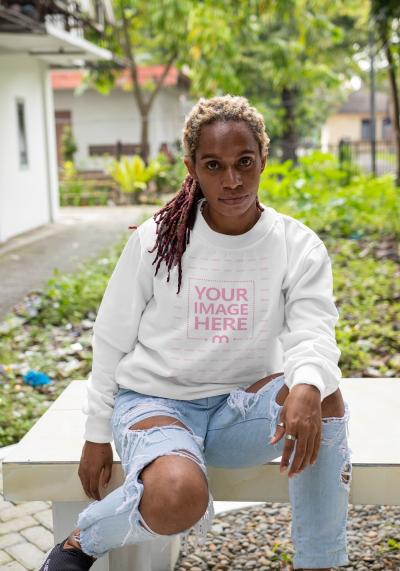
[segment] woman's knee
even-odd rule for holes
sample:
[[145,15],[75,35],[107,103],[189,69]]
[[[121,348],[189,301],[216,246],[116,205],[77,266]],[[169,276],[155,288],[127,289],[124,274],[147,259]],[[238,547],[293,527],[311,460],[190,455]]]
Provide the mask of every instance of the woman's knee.
[[[158,457],[143,469],[140,476],[143,482],[146,492],[146,487],[151,492],[156,504],[160,503],[164,504],[169,503],[176,505],[180,503],[184,503],[186,499],[191,497],[196,498],[196,501],[203,499],[208,501],[208,484],[207,479],[203,471],[198,464],[199,460],[189,452],[177,450],[176,453],[172,452],[167,455]],[[183,452],[184,456],[178,455],[178,452]]]
[[[143,481],[144,490],[140,505],[140,511],[145,520],[152,529],[160,533],[176,533],[177,528],[185,530],[199,520],[207,509],[209,498],[208,483],[203,459],[190,450],[177,448],[157,457],[146,465],[137,475]],[[146,430],[159,426],[174,426],[183,428],[191,432],[182,422],[172,416],[164,415],[155,415],[138,422],[129,427],[131,431]],[[163,531],[159,530],[160,524]]]
[[141,478],[144,485],[144,490],[140,505],[140,511],[145,520],[152,529],[159,533],[177,533],[187,529],[196,523],[203,515],[207,509],[209,498],[208,482],[203,471],[193,460],[172,453],[157,458],[142,470]]

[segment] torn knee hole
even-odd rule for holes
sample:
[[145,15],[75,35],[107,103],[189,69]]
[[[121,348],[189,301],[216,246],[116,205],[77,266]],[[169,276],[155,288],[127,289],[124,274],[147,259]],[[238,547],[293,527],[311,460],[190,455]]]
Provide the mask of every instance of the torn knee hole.
[[189,459],[193,462],[195,462],[202,472],[206,482],[206,483],[208,487],[208,482],[206,474],[207,474],[207,469],[205,464],[202,459],[197,456],[189,451],[184,449],[177,449],[170,452],[169,452],[165,455],[174,455]]
[[160,426],[178,426],[187,430],[189,430],[182,422],[177,419],[173,417],[167,416],[156,417],[152,416],[154,417],[149,417],[130,426],[129,429],[133,431],[138,430],[144,430]]
[[351,480],[352,470],[352,466],[350,462],[351,461],[346,460],[341,469],[341,473],[340,476],[342,485],[347,489],[349,488]]
[[189,458],[189,459],[194,460],[197,464],[201,463],[202,464],[199,459],[195,454],[188,451],[184,449],[179,449],[172,451],[171,454],[174,454]]

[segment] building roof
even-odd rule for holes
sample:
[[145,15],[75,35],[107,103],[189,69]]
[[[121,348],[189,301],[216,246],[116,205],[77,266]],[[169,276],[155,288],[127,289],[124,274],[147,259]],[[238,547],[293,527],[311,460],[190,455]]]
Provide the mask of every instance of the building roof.
[[113,60],[113,55],[110,51],[100,47],[89,41],[65,30],[46,21],[44,24],[37,25],[36,32],[32,33],[28,31],[24,32],[20,32],[0,33],[0,55],[19,54],[25,54],[43,61],[50,66],[57,67],[71,67],[103,61],[109,61]]
[[[55,70],[51,72],[52,86],[54,90],[72,90],[80,86],[82,82],[85,70]],[[164,70],[164,65],[160,65],[138,66],[138,71],[139,83],[143,84],[150,80],[156,80],[160,77]],[[178,84],[180,73],[178,69],[171,66],[164,81],[164,86],[173,86]],[[125,69],[117,81],[117,86],[126,89],[130,88],[131,82],[129,70]]]
[[[344,113],[361,114],[370,113],[370,93],[368,89],[362,88],[357,91],[351,93],[346,102],[335,112],[338,114]],[[377,91],[375,94],[375,98],[376,112],[390,114],[390,100],[388,95],[384,92]]]

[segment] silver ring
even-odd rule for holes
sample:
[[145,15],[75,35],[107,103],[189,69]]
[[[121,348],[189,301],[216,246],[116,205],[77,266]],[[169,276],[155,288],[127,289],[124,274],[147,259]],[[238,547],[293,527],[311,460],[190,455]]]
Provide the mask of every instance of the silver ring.
[[285,426],[283,422],[279,422],[277,425],[277,426],[282,427],[284,427]]
[[289,434],[286,434],[285,437],[287,440],[293,440],[293,441],[297,440],[297,437],[294,436]]

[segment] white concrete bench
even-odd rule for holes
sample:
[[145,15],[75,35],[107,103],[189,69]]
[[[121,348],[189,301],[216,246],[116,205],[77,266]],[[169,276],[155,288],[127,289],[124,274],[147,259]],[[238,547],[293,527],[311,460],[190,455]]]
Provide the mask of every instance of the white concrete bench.
[[[78,467],[83,442],[82,438],[84,419],[81,409],[86,382],[74,380],[69,386],[3,461],[4,495],[10,501],[49,500],[53,502],[54,535],[56,543],[64,538],[75,524],[77,515],[88,503],[78,476]],[[361,379],[356,378],[342,380],[341,390],[351,409],[349,428],[350,446],[352,450],[353,476],[349,502],[357,504],[400,505],[400,425],[398,418],[400,407],[400,379]],[[289,502],[287,476],[279,474],[279,458],[272,463],[248,469],[229,470],[208,468],[211,492],[216,501],[254,501]],[[129,569],[139,569],[143,571],[171,571],[179,555],[180,543],[179,537],[174,541],[156,540],[152,542],[122,548],[99,560],[93,567],[94,571],[125,571]],[[115,453],[113,474],[109,492],[119,486],[123,479],[120,463]]]

